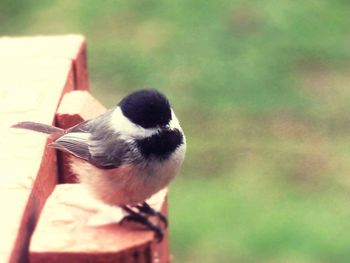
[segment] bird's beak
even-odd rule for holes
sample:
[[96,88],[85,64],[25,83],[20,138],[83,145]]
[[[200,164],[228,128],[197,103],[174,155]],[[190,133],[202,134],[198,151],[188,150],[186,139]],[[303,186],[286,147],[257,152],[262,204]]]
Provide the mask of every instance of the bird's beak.
[[162,125],[159,127],[161,131],[162,130],[170,130],[170,125],[168,124],[166,125]]

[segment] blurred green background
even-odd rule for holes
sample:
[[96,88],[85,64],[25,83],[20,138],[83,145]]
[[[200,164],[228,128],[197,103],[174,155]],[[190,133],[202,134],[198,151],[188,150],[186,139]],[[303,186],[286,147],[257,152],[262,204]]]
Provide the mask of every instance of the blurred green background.
[[217,0],[200,1],[192,0],[156,0],[102,1],[84,0],[39,1],[0,0],[0,35],[25,35],[81,33],[87,36],[90,79],[93,92],[108,108],[132,90],[144,87],[155,87],[168,95],[187,135],[188,147],[187,159],[180,175],[171,186],[170,201],[170,225],[173,262],[298,262],[350,262],[350,117],[350,2],[343,0],[278,1],[270,0],[233,1]]

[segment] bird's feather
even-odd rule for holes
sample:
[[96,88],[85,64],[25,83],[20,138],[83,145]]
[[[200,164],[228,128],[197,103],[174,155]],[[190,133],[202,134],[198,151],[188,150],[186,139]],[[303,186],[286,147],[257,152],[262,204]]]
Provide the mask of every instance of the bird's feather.
[[18,128],[30,130],[47,134],[62,133],[64,132],[64,130],[60,128],[45,124],[28,121],[22,121],[24,122],[20,122],[11,126],[13,128]]
[[49,146],[69,153],[79,158],[84,160],[89,161],[90,157],[89,146],[89,138],[90,134],[88,133],[84,133],[73,132],[65,134],[49,145]]

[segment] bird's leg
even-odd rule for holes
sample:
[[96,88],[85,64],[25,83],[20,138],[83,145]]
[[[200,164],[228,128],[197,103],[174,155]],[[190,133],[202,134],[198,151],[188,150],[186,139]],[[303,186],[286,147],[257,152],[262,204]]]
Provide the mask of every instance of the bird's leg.
[[135,206],[141,214],[142,213],[146,215],[155,216],[159,219],[159,220],[163,222],[166,228],[168,225],[168,221],[166,216],[160,212],[155,210],[149,205],[145,202],[142,202],[144,203]]
[[157,226],[149,221],[147,218],[140,214],[136,212],[127,206],[122,206],[122,209],[126,211],[129,215],[125,216],[123,220],[132,221],[139,223],[145,226],[149,229],[155,233],[156,239],[160,242],[162,241],[164,236],[163,232],[160,227]]

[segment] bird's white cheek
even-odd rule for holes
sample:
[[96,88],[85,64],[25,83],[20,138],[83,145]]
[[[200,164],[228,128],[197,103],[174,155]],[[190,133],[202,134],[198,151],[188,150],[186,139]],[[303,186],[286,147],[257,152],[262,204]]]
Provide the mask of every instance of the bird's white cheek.
[[123,115],[122,111],[121,111],[120,107],[117,107],[114,111],[110,122],[111,128],[126,138],[143,138],[151,136],[156,133],[157,133],[157,129],[145,129],[140,126],[136,125]]
[[183,139],[184,140],[183,144],[178,148],[174,155],[174,159],[175,157],[179,163],[179,166],[181,166],[185,158],[186,150],[187,148],[185,135]]
[[179,121],[176,116],[173,110],[171,110],[172,118],[170,121],[169,125],[171,129],[179,129],[177,130],[183,131],[180,125]]

